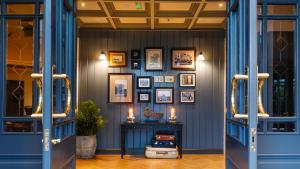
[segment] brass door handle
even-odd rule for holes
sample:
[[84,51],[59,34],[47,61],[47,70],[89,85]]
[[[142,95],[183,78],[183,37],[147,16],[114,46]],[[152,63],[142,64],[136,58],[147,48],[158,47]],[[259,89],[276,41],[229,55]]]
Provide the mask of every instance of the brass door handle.
[[[231,95],[230,99],[231,111],[235,119],[246,119],[248,118],[248,114],[240,114],[238,113],[235,99],[235,95],[237,87],[237,81],[240,80],[244,80],[244,81],[248,80],[248,75],[245,75],[237,74],[233,76],[231,84]],[[265,112],[262,101],[262,90],[264,83],[264,82],[269,76],[269,74],[267,73],[258,73],[258,115],[257,113],[258,118],[268,118],[269,116],[269,114]]]
[[[71,83],[69,78],[68,75],[64,74],[53,74],[53,79],[61,79],[65,80],[66,87],[67,93],[67,98],[65,107],[65,111],[62,113],[53,113],[52,116],[54,118],[66,118],[71,111],[71,91]],[[30,116],[33,118],[41,118],[43,117],[42,110],[43,99],[42,86],[42,80],[43,74],[38,73],[34,73],[30,75],[32,76],[31,77],[38,80],[35,81],[37,81],[39,92],[39,96],[37,110]]]

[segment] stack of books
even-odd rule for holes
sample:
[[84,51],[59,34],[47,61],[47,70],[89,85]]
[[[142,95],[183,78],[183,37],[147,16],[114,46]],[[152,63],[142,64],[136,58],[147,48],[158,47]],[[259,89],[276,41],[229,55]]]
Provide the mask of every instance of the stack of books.
[[155,136],[152,140],[152,144],[145,147],[145,156],[148,158],[177,158],[178,156],[178,151],[176,143],[176,136],[173,134],[169,132],[157,132]]

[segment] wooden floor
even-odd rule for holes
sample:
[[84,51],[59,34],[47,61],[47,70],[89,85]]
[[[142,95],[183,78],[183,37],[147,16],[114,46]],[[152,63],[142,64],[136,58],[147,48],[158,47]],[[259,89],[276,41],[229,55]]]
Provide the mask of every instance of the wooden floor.
[[146,159],[143,157],[127,156],[122,160],[119,155],[98,155],[95,159],[89,160],[76,160],[76,168],[79,169],[224,169],[224,155],[184,155],[182,159]]

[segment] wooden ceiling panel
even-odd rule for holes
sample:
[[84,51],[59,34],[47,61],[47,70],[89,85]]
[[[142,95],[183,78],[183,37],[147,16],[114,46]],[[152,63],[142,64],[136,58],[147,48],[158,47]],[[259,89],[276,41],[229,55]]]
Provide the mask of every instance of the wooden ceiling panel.
[[82,10],[87,11],[89,10],[94,11],[101,10],[101,9],[98,4],[97,1],[81,1],[83,0],[79,1],[81,0],[77,1],[77,7],[79,11]]
[[[213,29],[218,28],[225,28],[226,18],[226,0],[208,0],[204,1],[198,0],[124,0],[78,0],[77,3],[79,12],[77,13],[79,25],[83,27],[96,26],[102,28],[106,28],[109,26],[114,29],[199,29],[204,27]],[[80,4],[84,2],[83,6]]]
[[108,23],[107,19],[104,17],[89,17],[85,16],[83,17],[79,17],[79,18],[83,24],[95,24],[104,23]]
[[157,8],[161,11],[189,11],[191,7],[192,3],[182,2],[161,2],[163,3],[159,3],[159,8]]

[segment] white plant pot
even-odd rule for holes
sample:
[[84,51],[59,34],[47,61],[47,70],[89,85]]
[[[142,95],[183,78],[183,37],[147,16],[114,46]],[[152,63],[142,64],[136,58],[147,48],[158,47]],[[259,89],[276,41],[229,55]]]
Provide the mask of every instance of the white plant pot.
[[91,135],[93,136],[76,136],[76,152],[77,158],[86,159],[90,159],[94,157],[95,156],[96,146],[96,135]]

